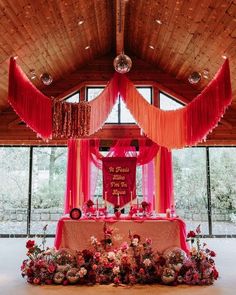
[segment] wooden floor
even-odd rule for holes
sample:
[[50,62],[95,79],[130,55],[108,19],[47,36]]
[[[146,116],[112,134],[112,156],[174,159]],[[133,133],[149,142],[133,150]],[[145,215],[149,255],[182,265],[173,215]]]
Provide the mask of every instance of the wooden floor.
[[[27,284],[20,274],[20,268],[21,262],[25,257],[25,239],[0,239],[0,295],[76,295],[80,294],[84,295],[113,294],[113,295],[120,294],[124,295],[155,294],[185,295],[189,294],[194,295],[231,295],[236,294],[236,239],[212,239],[206,240],[209,247],[217,252],[216,264],[220,273],[220,279],[212,286],[185,286],[183,285],[175,287],[154,285],[156,286],[143,286],[121,287],[105,286],[94,286],[90,287],[84,286],[34,286]],[[47,245],[50,246],[53,244],[53,240],[48,238]]]

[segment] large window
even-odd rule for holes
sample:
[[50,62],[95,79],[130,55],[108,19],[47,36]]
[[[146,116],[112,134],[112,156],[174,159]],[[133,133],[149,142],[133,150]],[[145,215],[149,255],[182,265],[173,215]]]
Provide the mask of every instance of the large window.
[[29,182],[29,148],[24,148],[2,147],[0,150],[0,234],[26,234],[27,224],[28,194]]
[[186,221],[188,229],[195,229],[197,225],[201,223],[202,231],[204,234],[208,234],[208,216],[207,212],[208,206],[207,198],[206,171],[206,152],[205,148],[186,148],[188,149],[176,150],[173,151],[174,181],[174,187],[176,206],[176,213]]
[[32,193],[31,228],[31,234],[37,234],[41,232],[44,225],[48,224],[47,234],[54,234],[56,229],[56,223],[63,213],[63,207],[65,191],[65,182],[66,160],[66,148],[56,147],[39,147],[33,149],[33,163],[32,186]]
[[165,110],[174,110],[182,108],[184,105],[180,102],[161,92],[160,93],[160,109]]
[[213,235],[225,234],[228,235],[236,234],[236,188],[235,184],[236,174],[236,148],[209,148],[210,160],[211,189],[212,218],[213,220],[212,225],[213,223],[212,229]]

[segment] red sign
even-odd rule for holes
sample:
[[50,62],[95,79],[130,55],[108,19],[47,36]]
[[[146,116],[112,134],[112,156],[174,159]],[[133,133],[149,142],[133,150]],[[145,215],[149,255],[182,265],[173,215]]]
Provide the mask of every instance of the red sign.
[[125,206],[129,202],[136,197],[136,166],[137,158],[133,157],[108,157],[103,159],[103,198],[107,201],[111,203],[116,206],[117,205],[121,207]]

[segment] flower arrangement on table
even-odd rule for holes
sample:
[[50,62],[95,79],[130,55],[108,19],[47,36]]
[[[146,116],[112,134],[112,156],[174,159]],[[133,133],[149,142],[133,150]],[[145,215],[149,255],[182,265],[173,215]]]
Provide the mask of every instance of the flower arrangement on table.
[[194,285],[211,285],[218,277],[218,273],[215,267],[213,258],[216,253],[206,248],[205,244],[201,247],[199,239],[199,233],[191,232],[187,235],[194,244],[188,255],[181,249],[176,247],[168,249],[162,254],[159,253],[152,248],[152,241],[148,238],[143,241],[139,235],[129,232],[128,238],[128,242],[123,242],[117,249],[113,245],[113,232],[105,223],[103,231],[104,236],[102,240],[98,241],[96,237],[91,236],[91,249],[85,249],[80,252],[63,249],[57,251],[54,248],[43,250],[31,240],[26,243],[28,259],[24,260],[21,267],[22,276],[27,278],[28,282],[34,284],[60,284],[64,285],[73,284],[109,284],[113,283],[117,286],[121,284],[152,284],[157,283],[171,285],[185,284]]
[[142,206],[139,206],[138,202],[136,206],[131,205],[129,213],[130,216],[142,214],[143,217],[147,216],[150,213],[151,205],[149,202],[143,201],[142,200],[141,205]]

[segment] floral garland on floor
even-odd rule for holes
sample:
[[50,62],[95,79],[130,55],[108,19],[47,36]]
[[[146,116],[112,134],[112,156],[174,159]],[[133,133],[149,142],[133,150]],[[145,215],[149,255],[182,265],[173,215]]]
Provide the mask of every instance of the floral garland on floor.
[[[85,285],[102,284],[109,284],[113,283],[117,286],[121,284],[152,284],[156,283],[170,285],[186,284],[191,285],[211,285],[218,277],[218,275],[213,258],[217,254],[207,248],[205,243],[201,246],[199,236],[200,230],[199,226],[195,232],[190,230],[188,237],[193,245],[188,255],[181,249],[176,247],[168,249],[161,254],[152,249],[152,240],[146,239],[143,243],[139,234],[133,234],[129,233],[129,242],[123,242],[119,248],[113,248],[112,237],[112,230],[104,223],[104,238],[99,242],[96,237],[92,236],[91,241],[92,248],[81,251],[74,251],[66,249],[55,250],[54,248],[48,248],[44,251],[32,240],[27,241],[26,246],[28,259],[24,260],[21,267],[22,276],[27,278],[27,281],[32,284],[60,284],[64,285],[73,284]],[[43,241],[43,250],[45,242],[45,235]]]

